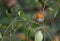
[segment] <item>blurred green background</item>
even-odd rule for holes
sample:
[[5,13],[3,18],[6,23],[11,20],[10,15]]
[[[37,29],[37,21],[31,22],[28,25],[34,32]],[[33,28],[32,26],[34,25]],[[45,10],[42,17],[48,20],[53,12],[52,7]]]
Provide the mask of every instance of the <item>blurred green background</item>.
[[[22,28],[22,33],[23,33],[29,37],[33,36],[34,37],[34,33],[35,33],[35,31],[41,30],[45,36],[43,40],[44,41],[45,38],[45,41],[54,41],[54,38],[55,36],[60,36],[60,0],[18,0],[18,4],[14,8],[11,9],[11,14],[10,11],[3,5],[3,2],[0,0],[0,33],[1,35],[0,35],[0,39],[1,41],[21,41],[19,39],[17,40],[16,32],[19,29]],[[44,24],[41,24],[40,22],[34,21],[38,19],[35,19],[35,15],[38,14],[38,11],[43,11],[44,4],[46,5],[46,10],[44,10],[46,15],[44,18]],[[44,3],[44,2],[46,2]],[[46,29],[44,30],[44,29]],[[45,31],[45,30],[47,30]],[[18,33],[19,33],[19,32]]]

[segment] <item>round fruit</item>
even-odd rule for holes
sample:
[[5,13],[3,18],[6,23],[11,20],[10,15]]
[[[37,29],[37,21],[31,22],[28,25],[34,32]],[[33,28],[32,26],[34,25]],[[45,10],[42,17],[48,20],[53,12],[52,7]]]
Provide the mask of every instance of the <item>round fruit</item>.
[[43,35],[41,31],[39,31],[35,33],[35,41],[42,41],[43,39]]

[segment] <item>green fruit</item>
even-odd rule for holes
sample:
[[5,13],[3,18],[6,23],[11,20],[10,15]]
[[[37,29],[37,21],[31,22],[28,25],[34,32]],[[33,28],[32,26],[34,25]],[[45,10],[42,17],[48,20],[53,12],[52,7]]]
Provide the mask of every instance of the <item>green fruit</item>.
[[2,38],[2,34],[0,32],[0,40]]
[[43,39],[43,35],[41,31],[39,31],[35,33],[35,41],[42,41]]

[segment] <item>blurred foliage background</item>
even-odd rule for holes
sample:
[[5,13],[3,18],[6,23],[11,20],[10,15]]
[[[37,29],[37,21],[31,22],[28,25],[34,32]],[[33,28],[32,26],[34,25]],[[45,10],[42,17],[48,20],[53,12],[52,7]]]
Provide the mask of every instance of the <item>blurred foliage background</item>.
[[[17,40],[16,31],[21,28],[22,28],[22,33],[23,33],[29,37],[33,36],[34,38],[35,31],[41,30],[43,32],[44,36],[44,37],[43,41],[54,41],[56,36],[60,36],[60,0],[18,0],[18,4],[13,8],[11,10],[11,14],[10,12],[7,8],[6,9],[4,5],[1,4],[4,3],[0,0],[0,41],[20,41],[19,39]],[[37,17],[34,15],[38,14],[38,11],[42,11],[43,12],[44,10],[45,15],[44,19],[44,23],[42,23],[35,21],[38,20],[34,18]],[[45,10],[42,8],[44,8],[44,4],[45,5],[47,9]],[[47,8],[47,7],[48,7],[49,8]],[[57,39],[57,41],[58,41],[58,40]]]

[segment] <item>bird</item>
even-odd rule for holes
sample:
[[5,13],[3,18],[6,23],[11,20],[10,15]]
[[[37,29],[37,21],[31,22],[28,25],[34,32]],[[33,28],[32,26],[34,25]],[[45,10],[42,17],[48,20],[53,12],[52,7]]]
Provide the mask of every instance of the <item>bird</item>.
[[39,11],[36,16],[37,21],[40,22],[44,22],[44,14],[43,13]]

